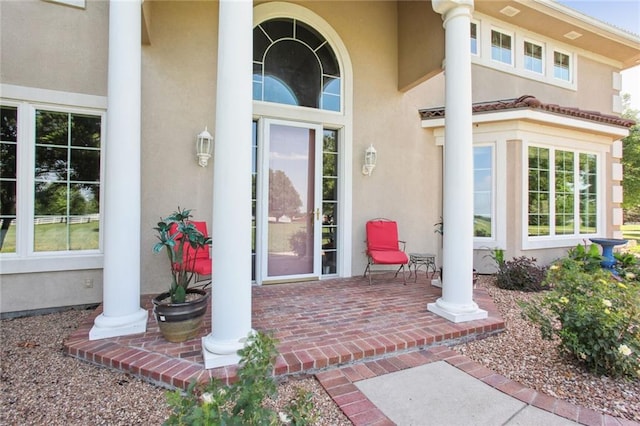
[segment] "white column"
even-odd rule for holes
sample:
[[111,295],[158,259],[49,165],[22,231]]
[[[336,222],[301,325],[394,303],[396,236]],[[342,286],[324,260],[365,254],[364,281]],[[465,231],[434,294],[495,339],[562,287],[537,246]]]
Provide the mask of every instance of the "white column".
[[487,312],[480,309],[473,299],[473,183],[472,108],[470,38],[470,19],[474,4],[472,0],[432,0],[432,8],[443,16],[445,35],[445,122],[443,212],[443,274],[442,297],[435,302],[427,305],[429,310],[455,323],[486,318]]
[[108,104],[105,155],[106,171],[104,181],[104,223],[103,313],[97,317],[89,334],[90,340],[145,332],[148,312],[140,307],[140,154],[141,57],[141,0],[110,0],[109,10]]
[[240,359],[235,352],[243,347],[247,336],[251,331],[251,201],[252,75],[252,52],[253,2],[248,0],[220,0],[219,5],[218,54],[214,167],[212,239],[213,274],[212,279],[212,332],[201,340],[206,369],[235,364]]

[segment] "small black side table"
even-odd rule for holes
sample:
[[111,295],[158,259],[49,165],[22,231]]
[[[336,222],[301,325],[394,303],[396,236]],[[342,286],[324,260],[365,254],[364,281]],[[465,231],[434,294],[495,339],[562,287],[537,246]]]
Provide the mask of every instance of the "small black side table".
[[[425,273],[428,274],[431,270],[431,275],[430,277],[432,280],[437,271],[435,260],[436,256],[435,254],[427,253],[409,253],[409,261],[408,268],[410,273],[409,278],[410,278],[412,273],[415,274],[414,278],[414,282],[418,281],[417,280],[417,272],[420,267],[425,266]],[[412,272],[411,268],[413,267],[413,272]]]

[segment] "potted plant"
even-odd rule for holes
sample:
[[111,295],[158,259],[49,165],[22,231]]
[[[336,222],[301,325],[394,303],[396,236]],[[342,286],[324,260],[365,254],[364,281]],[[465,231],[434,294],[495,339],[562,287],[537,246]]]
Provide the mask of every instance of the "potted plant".
[[159,253],[164,249],[167,254],[171,275],[169,291],[162,293],[153,299],[153,311],[161,332],[167,341],[180,342],[196,337],[207,309],[209,294],[204,289],[190,288],[191,284],[195,282],[196,274],[194,268],[198,251],[207,249],[211,242],[211,238],[200,231],[191,220],[191,210],[178,208],[176,211],[160,221],[154,229],[157,233],[158,242],[153,247],[154,253]]

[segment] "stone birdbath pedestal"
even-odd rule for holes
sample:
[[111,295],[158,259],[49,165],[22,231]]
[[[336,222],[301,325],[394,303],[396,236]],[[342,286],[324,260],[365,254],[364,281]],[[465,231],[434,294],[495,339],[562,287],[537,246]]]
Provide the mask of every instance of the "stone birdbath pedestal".
[[628,240],[622,239],[596,238],[591,238],[590,241],[601,246],[603,259],[601,263],[602,268],[610,270],[612,272],[614,272],[613,267],[615,263],[615,259],[613,255],[613,248],[616,246],[626,244]]

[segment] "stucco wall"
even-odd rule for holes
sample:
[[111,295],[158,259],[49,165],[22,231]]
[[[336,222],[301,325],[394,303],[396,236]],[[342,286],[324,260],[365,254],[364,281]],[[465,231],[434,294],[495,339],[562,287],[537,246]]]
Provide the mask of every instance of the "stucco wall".
[[2,36],[0,38],[0,79],[2,83],[103,96],[107,95],[108,23],[108,1],[87,1],[85,10],[39,0],[26,0],[24,1],[0,1],[0,24]]
[[28,311],[35,311],[55,307],[60,307],[100,303],[102,299],[102,270],[81,270],[77,271],[50,272],[4,275],[0,276],[0,313]]
[[165,289],[169,284],[168,266],[165,254],[152,254],[152,247],[157,240],[152,229],[160,218],[172,213],[177,207],[193,209],[194,219],[210,221],[212,214],[213,160],[206,169],[198,166],[195,151],[196,136],[207,126],[210,132],[214,135],[215,123],[215,103],[218,2],[163,2],[150,3],[150,44],[142,47],[142,164],[141,271],[142,293],[153,293]]
[[514,98],[524,95],[533,95],[542,102],[591,111],[596,111],[606,114],[612,114],[612,97],[618,92],[612,89],[612,73],[617,70],[611,66],[596,62],[584,57],[578,57],[578,67],[577,90],[571,90],[514,75],[476,64],[472,65],[472,81],[473,101],[478,102]]
[[[348,189],[353,202],[351,268],[345,275],[362,273],[366,263],[364,255],[365,221],[378,216],[398,220],[401,238],[407,240],[407,251],[437,253],[440,265],[440,237],[432,231],[441,214],[442,194],[442,148],[436,145],[432,132],[421,128],[418,109],[444,105],[444,79],[442,72],[404,93],[399,91],[399,64],[407,64],[399,56],[399,7],[394,1],[313,2],[299,1],[300,5],[313,11],[329,23],[345,44],[353,66],[353,128],[352,187]],[[195,218],[210,221],[212,213],[213,167],[199,168],[195,155],[195,136],[207,126],[214,135],[216,83],[218,3],[213,1],[153,1],[145,6],[145,17],[149,26],[149,44],[142,47],[142,170],[141,271],[142,293],[154,293],[165,289],[168,284],[166,258],[151,252],[155,239],[152,229],[160,217],[169,214],[178,206],[193,208]],[[37,0],[25,2],[0,1],[2,83],[104,96],[107,89],[108,1],[88,1],[86,11]],[[97,270],[1,276],[1,312],[100,302],[102,296],[102,272]],[[611,110],[611,90],[572,92],[478,66],[473,66],[474,101],[491,100],[533,94],[542,101],[606,112]],[[611,67],[579,58],[579,90],[596,82],[611,81]],[[371,177],[360,174],[365,150],[372,143],[378,151],[378,164]],[[508,226],[508,247],[516,254],[520,245],[518,212]],[[510,176],[507,188],[509,201],[517,209],[521,176]],[[414,54],[430,57],[429,43],[443,41],[419,40],[424,48]],[[509,149],[509,161],[520,162],[518,147]],[[86,279],[93,279],[93,288],[86,288]]]

